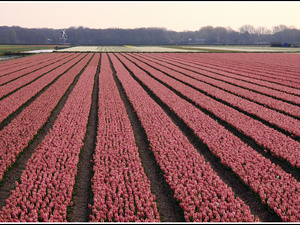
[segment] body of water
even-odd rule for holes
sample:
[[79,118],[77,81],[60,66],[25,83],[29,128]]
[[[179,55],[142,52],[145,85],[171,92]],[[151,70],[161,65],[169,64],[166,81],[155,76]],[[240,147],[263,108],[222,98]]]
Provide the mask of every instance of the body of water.
[[53,49],[42,49],[40,50],[34,50],[28,51],[24,51],[24,53],[43,53],[52,52],[55,50]]

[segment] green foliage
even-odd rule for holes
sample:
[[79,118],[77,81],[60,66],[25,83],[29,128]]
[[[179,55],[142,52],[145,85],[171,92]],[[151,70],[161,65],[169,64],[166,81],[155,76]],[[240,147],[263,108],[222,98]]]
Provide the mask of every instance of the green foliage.
[[4,55],[2,54],[9,52],[15,53],[19,52],[35,50],[46,49],[54,49],[56,45],[0,45],[0,55]]

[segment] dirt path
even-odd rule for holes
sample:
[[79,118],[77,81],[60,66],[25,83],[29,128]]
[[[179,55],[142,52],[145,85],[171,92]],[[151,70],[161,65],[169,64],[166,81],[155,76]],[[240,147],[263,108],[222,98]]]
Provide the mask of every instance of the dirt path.
[[[15,187],[15,181],[19,181],[22,173],[25,168],[27,162],[31,157],[34,152],[35,148],[42,142],[51,127],[52,127],[57,116],[60,112],[77,82],[81,74],[82,70],[75,78],[71,85],[69,87],[66,92],[61,99],[58,104],[52,112],[48,120],[39,131],[32,141],[23,151],[17,158],[15,164],[5,173],[4,177],[1,182],[0,187],[0,208],[5,205],[5,199],[9,198],[10,193]],[[38,94],[19,109],[17,111],[14,115],[9,118],[9,122],[13,119],[35,99],[40,95],[59,78],[57,78],[43,89]],[[6,120],[5,123],[9,123]]]
[[178,202],[174,199],[173,194],[169,186],[162,175],[162,171],[156,162],[153,152],[149,150],[149,144],[148,139],[144,130],[138,118],[138,117],[128,99],[121,84],[118,79],[114,73],[114,78],[116,82],[121,98],[125,105],[130,121],[132,125],[137,145],[139,149],[140,158],[141,158],[144,169],[147,176],[150,181],[151,189],[152,193],[156,196],[158,210],[160,214],[161,220],[164,222],[185,222],[183,211]]
[[101,57],[100,58],[98,66],[94,81],[94,85],[92,97],[92,103],[88,123],[87,128],[87,132],[84,141],[84,145],[80,152],[79,159],[77,174],[72,198],[75,206],[70,208],[67,215],[67,220],[70,222],[88,222],[91,211],[88,207],[88,204],[93,204],[93,197],[91,185],[91,181],[93,174],[93,165],[91,162],[96,144],[97,129],[98,119],[97,112],[98,114],[98,99],[99,77]]
[[[113,75],[121,97],[125,106],[133,129],[141,160],[146,174],[150,182],[152,192],[156,197],[157,205],[162,222],[185,222],[183,211],[179,204],[173,196],[173,193],[164,178],[162,171],[156,162],[153,152],[149,150],[149,143],[145,132],[139,120],[137,115],[129,101],[114,71]],[[132,72],[128,70],[133,78],[138,82],[155,102],[162,108],[188,139],[190,142],[212,167],[216,171],[218,175],[228,186],[232,188],[233,192],[249,206],[252,213],[256,214],[262,222],[275,222],[282,221],[268,206],[261,203],[257,195],[247,186],[229,169],[223,165],[220,161],[194,133],[179,117],[146,86],[142,82],[136,78]],[[99,73],[101,69],[100,64],[97,69],[92,97],[92,102],[86,135],[84,141],[84,145],[79,156],[79,162],[75,185],[73,193],[73,199],[74,205],[69,208],[67,218],[69,222],[88,222],[91,211],[87,205],[93,203],[93,196],[91,186],[91,179],[93,175],[93,164],[91,163],[96,143],[98,116],[98,105]],[[53,125],[56,118],[60,112],[77,82],[81,73],[75,77],[75,79],[55,108],[48,120],[33,140],[18,158],[16,162],[13,166],[6,174],[0,186],[0,208],[3,206],[10,193],[15,187],[15,181],[19,181],[22,172],[25,168],[26,163],[33,153],[36,148],[44,138]],[[271,161],[279,165],[285,170],[293,175],[299,182],[300,176],[298,172],[284,163],[271,156],[266,153],[258,146],[239,132],[204,109],[198,108],[224,126],[246,143],[251,146],[265,157],[271,159]],[[0,124],[0,130],[5,126],[51,85],[58,79],[55,79],[52,83],[47,86],[37,95],[20,108],[4,122]],[[181,97],[189,101],[174,90],[171,90]]]
[[[236,176],[230,169],[225,167],[215,155],[213,155],[206,145],[196,136],[191,128],[183,122],[183,120],[175,113],[160,99],[146,86],[127,68],[131,75],[144,89],[155,102],[162,107],[162,108],[179,128],[198,152],[203,155],[206,161],[209,162],[212,167],[217,173],[220,178],[230,187],[231,187],[236,196],[242,199],[250,208],[251,212],[258,216],[261,221],[265,222],[282,221],[276,214],[265,205],[261,203],[259,199],[255,193],[247,186],[243,183],[241,179]],[[210,116],[209,112],[203,111]],[[230,126],[226,128],[230,130]],[[147,71],[143,70],[150,75]],[[180,93],[173,91],[177,94]],[[241,136],[238,137],[241,138]]]

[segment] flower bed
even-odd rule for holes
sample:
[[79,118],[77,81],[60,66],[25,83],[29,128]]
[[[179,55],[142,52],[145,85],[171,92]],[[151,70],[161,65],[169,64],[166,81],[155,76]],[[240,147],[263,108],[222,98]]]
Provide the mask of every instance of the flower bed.
[[151,148],[159,165],[164,173],[164,177],[174,192],[174,197],[179,201],[184,213],[186,221],[209,221],[213,222],[238,221],[254,221],[254,217],[251,213],[248,206],[245,205],[242,200],[235,196],[231,189],[220,179],[205,160],[193,147],[187,139],[163,111],[133,79],[117,59],[111,53],[110,55],[117,75],[124,88],[129,100],[133,106],[144,128],[149,140]]
[[94,203],[91,207],[92,211],[90,218],[92,222],[159,222],[159,216],[156,205],[155,198],[150,189],[150,183],[144,171],[136,144],[132,128],[124,105],[121,99],[116,85],[113,79],[112,72],[107,55],[102,55],[101,62],[101,71],[99,77],[99,101],[97,141],[94,156],[94,175],[92,179],[92,188],[94,196]]
[[[20,73],[22,72],[17,72],[8,76],[2,77],[0,83],[2,83],[0,91],[0,98],[12,92],[29,83],[33,81],[43,75],[63,64],[70,60],[70,56],[66,58],[66,55],[62,56],[55,58],[57,59],[47,61],[47,63],[42,63],[37,67],[32,70],[27,71]],[[9,82],[5,84],[6,81]]]
[[[27,162],[26,167],[21,176],[20,183],[16,182],[16,188],[11,193],[0,213],[0,221],[21,222],[66,222],[66,215],[68,205],[72,204],[71,200],[73,188],[77,171],[77,166],[80,151],[83,145],[91,104],[91,97],[93,89],[94,78],[99,60],[99,54],[92,58],[90,63],[81,75],[77,83],[56,120],[52,128],[47,134],[45,138],[37,148],[29,161]],[[91,58],[91,53],[87,58]]]
[[281,217],[284,222],[289,221],[293,222],[300,221],[300,200],[298,197],[300,193],[300,183],[288,173],[264,157],[227,130],[227,129],[219,124],[201,111],[196,108],[191,104],[182,99],[161,84],[150,77],[144,72],[126,59],[118,54],[120,58],[139,79],[147,86],[185,122],[194,132],[208,147],[213,154],[220,158],[222,164],[232,169],[243,181],[247,185],[256,193],[260,196],[262,203],[267,204],[277,215]]
[[83,55],[79,55],[79,56],[75,58],[63,65],[58,67],[50,72],[46,74],[39,79],[36,80],[28,85],[27,85],[5,98],[0,101],[0,123],[12,113],[34,96],[57,77],[68,70],[70,67],[75,66],[73,65],[85,56]]

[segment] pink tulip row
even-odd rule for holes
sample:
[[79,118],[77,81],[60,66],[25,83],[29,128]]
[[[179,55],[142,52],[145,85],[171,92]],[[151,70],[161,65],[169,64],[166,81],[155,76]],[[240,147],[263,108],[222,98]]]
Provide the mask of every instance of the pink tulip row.
[[40,59],[42,57],[48,57],[45,55],[53,54],[51,53],[46,53],[42,54],[35,54],[29,55],[25,57],[21,57],[15,58],[12,60],[6,60],[0,61],[1,66],[2,65],[5,65],[6,68],[6,65],[9,65],[9,67],[14,64],[17,65],[21,63],[23,63],[27,61],[28,62],[36,59]]
[[217,69],[218,71],[222,71],[226,72],[226,76],[257,84],[279,90],[289,93],[295,94],[299,94],[299,90],[295,89],[300,87],[299,79],[295,78],[285,77],[283,75],[285,72],[283,67],[281,71],[273,73],[268,76],[269,72],[262,67],[259,71],[254,71],[249,64],[249,66],[245,65],[241,68],[238,66],[234,66],[232,62],[223,63],[219,61],[215,60],[210,60],[205,57],[199,59],[199,57],[195,57],[195,55],[186,53],[188,54],[182,55],[173,55],[175,56],[169,55],[168,59],[177,60],[185,64],[189,64],[191,63],[198,68],[203,68],[203,66],[206,68]]
[[94,175],[92,179],[92,186],[94,197],[94,203],[91,207],[92,211],[92,215],[90,216],[91,222],[159,222],[159,216],[155,201],[155,197],[151,192],[150,187],[150,183],[144,171],[135,141],[133,131],[124,104],[121,99],[115,82],[114,82],[110,66],[107,55],[102,54],[101,63],[101,68],[99,78],[99,102],[97,142],[94,155]]
[[[300,118],[300,107],[283,101],[278,100],[268,96],[258,93],[233,85],[229,84],[225,82],[213,79],[209,77],[207,77],[211,74],[205,71],[201,71],[201,74],[194,72],[188,70],[188,68],[184,69],[172,64],[164,62],[160,59],[161,60],[154,60],[152,61],[166,68],[169,68],[180,73],[182,73],[198,81],[203,82],[221,89],[233,94],[241,97],[258,103],[281,112],[284,112],[290,115]],[[202,76],[206,74],[207,76]]]
[[85,56],[85,55],[82,54],[63,65],[60,66],[48,73],[33,82],[28,85],[27,85],[0,101],[0,123],[12,113],[20,107],[40,91],[47,85],[50,83],[57,77],[61,74],[65,72],[72,66]]
[[[73,188],[77,171],[77,166],[80,151],[83,146],[83,140],[85,136],[91,103],[91,97],[93,89],[94,78],[99,60],[99,54],[96,54],[83,72],[51,129],[28,161],[20,179],[20,183],[16,182],[16,188],[10,192],[11,194],[0,212],[0,221],[11,222],[66,222],[67,207],[72,204],[71,200]],[[89,57],[94,54],[90,53]]]
[[0,131],[0,181],[3,177],[4,173],[15,161],[17,156],[27,147],[30,140],[32,140],[39,130],[48,119],[52,111],[73,81],[78,73],[83,69],[89,58],[86,59],[77,64],[79,65],[72,68],[62,76],[52,85],[27,107],[15,118],[6,126]]
[[44,63],[57,57],[57,53],[56,56],[53,54],[41,54],[43,55],[39,55],[39,57],[32,57],[28,60],[24,61],[21,63],[15,64],[15,62],[13,61],[7,61],[7,63],[1,65],[0,77],[1,76],[9,76],[11,72],[12,73],[16,71],[22,71],[25,69],[35,68],[37,66],[41,63]]
[[209,57],[213,59],[211,60],[221,61],[225,63],[230,63],[230,64],[234,63],[242,68],[247,67],[254,71],[259,71],[261,67],[266,71],[267,75],[273,76],[272,74],[276,75],[277,73],[279,76],[283,69],[285,73],[281,75],[285,77],[297,78],[299,69],[298,63],[299,59],[299,56],[295,54],[278,53],[276,54],[269,53],[259,54],[250,54],[210,54],[205,58]]
[[[256,103],[232,94],[223,90],[210,85],[200,81],[193,79],[178,72],[173,70],[141,57],[137,57],[140,55],[133,55],[138,58],[152,67],[156,68],[162,71],[179,80],[189,84],[198,89],[202,90],[207,93],[219,99],[228,103],[233,106],[265,120],[272,124],[277,126],[291,133],[292,135],[300,137],[300,131],[299,129],[300,125],[300,121],[288,116],[271,109],[265,107]],[[184,86],[184,89],[188,88],[190,90],[194,93],[190,95],[193,96],[199,95],[202,96],[210,101],[216,102],[215,104],[220,104],[213,100],[196,91],[189,88],[185,85],[168,77],[157,71],[156,73],[161,74],[159,79],[169,80],[173,80],[176,84],[171,87],[178,87],[178,85]],[[136,63],[139,63],[139,61],[131,57],[131,55],[127,54],[130,59]],[[149,69],[154,72],[155,71],[145,64],[144,65]],[[197,98],[190,98],[195,99],[195,103],[200,101],[200,99],[197,101]],[[186,95],[186,91],[184,91],[183,95]],[[248,119],[248,117],[244,117]]]
[[9,68],[11,68],[13,64],[14,65],[18,65],[18,64],[31,61],[32,59],[34,60],[40,57],[40,55],[34,54],[35,55],[31,55],[27,57],[25,57],[15,58],[14,60],[10,60],[6,61],[7,60],[1,60],[0,63],[0,67],[4,69]]
[[[133,106],[144,128],[150,143],[150,147],[154,154],[157,162],[164,173],[165,178],[170,187],[174,192],[174,198],[178,200],[183,210],[186,221],[193,221],[197,222],[204,221],[220,222],[231,221],[253,221],[258,219],[252,215],[248,206],[239,198],[234,196],[233,190],[222,181],[205,160],[189,142],[179,129],[156,103],[150,97],[129,74],[126,70],[113,54],[109,54],[112,60],[118,78],[122,84],[129,100]],[[138,74],[143,72],[132,66],[123,58],[121,60]],[[117,53],[118,57],[122,56]]]
[[54,59],[53,59],[49,57],[46,62],[40,63],[31,67],[30,66],[23,70],[13,72],[7,75],[2,76],[0,82],[0,84],[1,86],[6,84],[6,83],[10,82],[15,79],[18,79],[24,75],[27,74],[33,73],[33,71],[40,69],[57,61],[58,61],[63,58],[69,55],[66,54],[58,55],[58,53]]
[[[228,68],[235,68],[239,71],[246,71],[252,73],[264,73],[263,78],[279,78],[283,80],[297,81],[297,79],[299,68],[297,65],[297,61],[299,60],[299,56],[292,54],[270,54],[266,53],[262,54],[258,54],[254,53],[250,54],[230,54],[232,53],[224,54],[207,54],[200,58],[192,54],[186,53],[184,56],[184,60],[188,60],[196,62],[203,62],[214,65],[219,65],[223,70],[223,67]],[[175,54],[168,54],[168,56],[173,56],[183,61],[183,55]],[[286,63],[286,65],[283,64]]]
[[[212,79],[216,79],[234,85],[236,85],[243,88],[252,90],[259,93],[278,98],[282,100],[292,102],[296,104],[300,104],[300,96],[296,96],[285,92],[283,91],[279,91],[269,88],[261,86],[251,83],[240,80],[234,79],[228,76],[234,76],[229,73],[225,72],[224,72],[219,69],[213,69],[206,67],[208,66],[197,67],[196,68],[194,63],[184,63],[186,64],[181,64],[179,65],[185,68],[190,69],[198,73],[203,74],[212,78]],[[298,93],[299,92],[297,89],[293,89],[293,91]]]
[[[27,57],[16,58],[13,60],[4,61],[0,61],[1,73],[2,74],[6,74],[2,72],[6,71],[5,70],[9,69],[9,70],[14,67],[35,61],[40,59],[42,58],[40,57],[45,58],[49,57],[45,54],[41,54],[43,55],[36,54],[36,55],[27,56]],[[0,75],[1,78],[4,75]]]
[[230,64],[227,69],[226,67],[221,64],[217,63],[216,65],[210,67],[215,68],[224,71],[233,78],[240,79],[247,82],[256,84],[274,89],[288,93],[293,94],[299,95],[298,89],[296,89],[300,87],[299,79],[298,81],[297,78],[292,78],[281,76],[285,73],[283,68],[282,67],[282,71],[275,74],[272,77],[268,76],[268,72],[262,68],[258,71],[254,72],[250,68],[246,67],[244,67],[241,69],[235,67]]
[[[11,82],[7,83],[2,86],[1,85],[0,94],[0,98],[28,83],[38,78],[51,70],[55,69],[57,67],[62,65],[72,59],[69,57],[70,56],[66,57],[68,55],[62,55],[54,60],[50,60],[46,65],[46,63],[40,64],[39,70],[33,69],[37,71],[34,71],[29,73],[29,74],[19,78]],[[3,83],[5,83],[4,78],[6,78],[10,80],[15,76],[11,75],[1,79],[1,82],[3,79]],[[19,76],[24,75],[18,72],[16,72],[16,76]],[[24,74],[27,73],[26,71]]]
[[291,221],[291,222],[300,221],[300,184],[291,174],[287,173],[268,159],[264,157],[227,130],[226,128],[220,125],[214,120],[192,105],[179,97],[160,83],[153,79],[123,58],[121,59],[140,80],[146,85],[183,120],[208,147],[213,154],[220,158],[222,164],[232,169],[243,181],[247,185],[256,193],[260,196],[262,203],[266,203],[277,215],[281,217],[284,222]]
[[[250,137],[258,144],[272,152],[276,156],[280,158],[285,159],[293,165],[293,166],[300,167],[300,143],[285,135],[244,114],[207,96],[196,90],[174,79],[173,79],[154,69],[150,66],[131,57],[127,57],[131,60],[149,72],[155,77],[164,82],[203,108],[211,112],[218,117],[227,122],[249,137]],[[200,86],[192,79],[190,79],[189,83],[205,91],[214,95],[223,100],[227,100],[234,105],[238,102],[242,109],[247,108],[259,110],[264,109],[261,105],[254,106],[252,102],[245,102],[243,106],[243,99],[238,99],[226,92],[222,92],[218,94],[218,89],[213,87],[209,88]],[[286,122],[289,126],[284,127],[288,129],[290,125],[296,136],[300,137],[300,121],[288,117],[282,114],[281,116],[282,120],[280,124],[285,125]],[[272,110],[267,109],[266,119],[273,113],[280,114]],[[175,75],[173,70],[167,72],[173,72],[172,76],[178,78],[185,77],[181,74]],[[262,110],[262,116],[266,112]],[[288,124],[289,118],[291,122]],[[144,83],[148,83],[145,80]],[[157,65],[152,64],[153,66]]]

